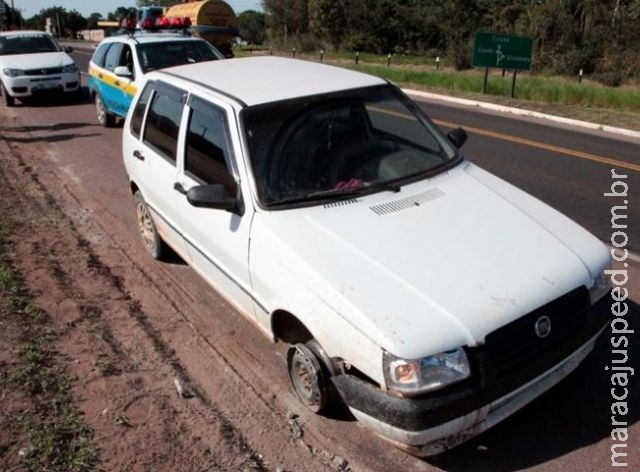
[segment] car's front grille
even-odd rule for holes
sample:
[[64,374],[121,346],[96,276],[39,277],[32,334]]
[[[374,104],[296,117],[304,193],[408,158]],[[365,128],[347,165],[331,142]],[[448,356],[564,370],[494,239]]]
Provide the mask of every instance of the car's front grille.
[[25,70],[25,74],[31,76],[44,76],[49,75],[58,74],[62,73],[63,68],[61,67],[53,67],[51,68],[44,68]]
[[[584,286],[566,294],[487,335],[484,345],[472,350],[478,363],[485,385],[509,384],[514,387],[536,377],[560,362],[584,344],[602,328],[608,319],[606,314],[590,309],[589,292]],[[542,337],[536,331],[536,325],[539,321],[544,324],[545,320],[550,322],[550,330],[547,335]]]

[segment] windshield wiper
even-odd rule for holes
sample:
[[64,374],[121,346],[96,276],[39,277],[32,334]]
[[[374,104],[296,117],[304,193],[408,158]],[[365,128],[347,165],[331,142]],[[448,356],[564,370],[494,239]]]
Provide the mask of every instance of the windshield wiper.
[[311,192],[302,196],[279,200],[270,205],[279,205],[292,204],[322,200],[334,201],[366,195],[379,191],[390,191],[396,193],[401,191],[401,186],[394,183],[381,183],[383,184],[361,186],[356,188],[344,189],[330,189]]

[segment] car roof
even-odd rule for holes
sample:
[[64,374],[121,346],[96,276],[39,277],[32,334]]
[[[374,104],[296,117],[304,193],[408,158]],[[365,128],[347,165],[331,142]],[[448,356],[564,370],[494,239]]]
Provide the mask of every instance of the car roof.
[[176,66],[153,73],[159,76],[167,76],[178,77],[223,93],[249,106],[301,97],[385,84],[387,82],[377,77],[343,68],[308,61],[269,56],[231,59]]
[[10,31],[4,31],[0,32],[0,37],[9,36],[34,35],[40,35],[51,36],[50,33],[44,32],[46,31],[36,30],[12,30]]
[[204,41],[203,39],[179,33],[170,33],[148,33],[124,34],[112,36],[104,39],[103,42],[132,42],[142,44],[160,42],[183,41]]

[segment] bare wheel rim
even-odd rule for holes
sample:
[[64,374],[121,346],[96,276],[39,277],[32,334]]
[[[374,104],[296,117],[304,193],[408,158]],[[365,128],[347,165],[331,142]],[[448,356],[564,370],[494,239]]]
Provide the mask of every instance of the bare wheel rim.
[[307,405],[318,407],[322,405],[322,393],[319,384],[320,381],[318,368],[311,359],[297,345],[291,359],[290,372],[291,380],[296,391],[301,398]]
[[154,228],[153,223],[144,203],[140,202],[137,205],[137,214],[139,231],[144,245],[148,248],[152,250],[155,248],[155,232]]

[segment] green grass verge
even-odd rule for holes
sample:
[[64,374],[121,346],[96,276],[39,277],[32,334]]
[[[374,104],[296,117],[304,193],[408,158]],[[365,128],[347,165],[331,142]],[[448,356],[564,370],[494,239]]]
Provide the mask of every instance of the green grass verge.
[[[635,112],[640,111],[640,90],[607,87],[594,84],[572,82],[558,77],[517,76],[515,97],[521,99],[563,105],[575,105],[594,108],[609,108],[618,110]],[[478,72],[423,71],[410,68],[389,67],[361,64],[352,68],[382,77],[397,83],[406,84],[414,84],[424,87],[442,89],[452,92],[482,92],[483,74]],[[511,74],[501,75],[494,72],[489,78],[487,85],[487,94],[498,96],[510,96],[512,81]]]

